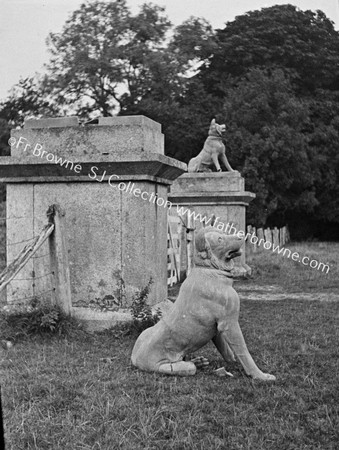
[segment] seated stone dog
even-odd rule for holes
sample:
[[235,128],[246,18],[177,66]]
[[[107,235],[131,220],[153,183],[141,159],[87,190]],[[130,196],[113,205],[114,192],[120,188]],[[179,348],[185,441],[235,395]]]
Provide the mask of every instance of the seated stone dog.
[[219,158],[223,164],[224,164],[228,171],[233,171],[227,159],[225,146],[222,140],[222,136],[226,129],[226,125],[220,125],[216,123],[215,118],[211,122],[207,138],[201,151],[196,157],[191,159],[188,164],[188,172],[211,172],[211,168],[214,165],[217,171],[222,171],[219,162]]
[[232,286],[232,269],[234,265],[232,258],[241,255],[240,248],[243,244],[243,240],[234,235],[227,235],[210,226],[198,231],[196,238],[196,249],[195,266],[182,285],[177,299],[169,313],[156,324],[142,332],[135,344],[131,355],[132,364],[142,370],[157,372],[172,375],[195,375],[197,366],[191,361],[183,361],[185,355],[193,353],[212,340],[225,361],[234,361],[236,357],[242,365],[247,375],[263,380],[275,380],[274,376],[263,372],[257,367],[246,346],[238,321],[240,305],[239,297]]

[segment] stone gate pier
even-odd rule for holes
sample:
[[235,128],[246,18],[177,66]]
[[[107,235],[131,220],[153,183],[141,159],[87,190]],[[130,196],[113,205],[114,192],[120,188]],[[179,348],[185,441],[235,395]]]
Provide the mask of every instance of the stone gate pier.
[[[149,298],[151,304],[164,300],[167,295],[167,198],[168,186],[186,170],[186,165],[164,155],[164,139],[160,124],[143,116],[99,118],[99,125],[79,125],[78,117],[32,120],[26,120],[23,129],[11,130],[11,156],[0,158],[0,181],[7,183],[7,259],[9,263],[15,257],[20,247],[19,243],[33,237],[47,221],[46,212],[50,205],[58,204],[64,211],[64,230],[68,256],[71,290],[72,314],[84,318],[93,313],[89,305],[109,300],[112,314],[130,306],[132,299],[136,292],[146,286],[151,277],[154,281]],[[7,302],[10,303],[40,295],[53,285],[53,274],[47,273],[46,247],[24,267],[7,291]]]
[[[182,175],[174,181],[170,188],[169,200],[180,208],[188,209],[201,217],[211,218],[214,216],[215,220],[214,227],[228,234],[234,234],[242,230],[246,235],[246,208],[251,201],[255,198],[255,194],[245,190],[245,186],[244,179],[237,170],[232,172],[219,172],[187,173]],[[243,245],[241,257],[234,258],[236,274],[240,276],[250,272],[250,267],[246,264],[245,247]],[[193,229],[198,230],[204,226],[204,222],[197,218],[193,224]],[[187,261],[185,253],[186,245],[182,245],[183,253],[181,256],[181,261]]]

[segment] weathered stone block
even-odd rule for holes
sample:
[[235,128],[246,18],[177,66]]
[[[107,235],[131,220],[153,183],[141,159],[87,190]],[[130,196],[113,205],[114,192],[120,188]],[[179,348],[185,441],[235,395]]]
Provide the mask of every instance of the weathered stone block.
[[[21,249],[27,245],[34,236],[33,228],[34,224],[33,213],[34,195],[33,186],[26,186],[24,190],[19,186],[12,186],[7,189],[7,198],[6,202],[7,214],[7,266],[16,258],[16,256],[20,253]],[[16,303],[34,295],[34,291],[35,287],[33,282],[34,268],[34,259],[30,259],[17,276],[7,287],[7,303]]]
[[219,193],[223,194],[226,192],[235,192],[244,191],[244,180],[238,171],[233,172],[213,173],[186,173],[175,180],[171,188],[171,193],[173,196],[177,192],[182,194],[183,192],[201,194],[205,197],[207,192],[215,194]]
[[[21,145],[12,145],[12,156],[0,159],[0,180],[7,182],[8,208],[22,215],[22,211],[26,211],[29,222],[22,230],[19,222],[9,223],[8,237],[17,241],[24,237],[32,238],[47,221],[46,212],[50,205],[58,203],[65,212],[65,224],[70,270],[72,302],[78,312],[80,307],[100,306],[105,299],[111,301],[111,312],[123,310],[129,307],[136,292],[145,287],[151,277],[154,281],[149,300],[152,304],[164,300],[167,295],[167,186],[186,169],[186,165],[163,155],[163,137],[160,124],[141,116],[128,117],[106,118],[97,125],[81,126],[72,126],[74,117],[63,126],[58,118],[32,122],[22,130],[12,130],[12,136]],[[39,251],[27,270],[41,276],[29,290],[18,278],[18,283],[21,287],[20,296],[39,295],[53,287],[54,280],[44,255],[48,255],[48,242]],[[74,167],[66,168],[51,159],[54,154],[81,165],[81,171],[75,172]],[[18,298],[9,292],[9,301],[14,301]],[[9,255],[16,256],[16,252],[8,250]],[[35,156],[32,150],[38,145]],[[46,154],[53,155],[46,160]],[[45,155],[37,155],[43,151]]]
[[46,163],[47,154],[56,155],[60,157],[64,157],[75,162],[79,160],[89,160],[93,157],[102,157],[108,161],[110,156],[114,155],[114,161],[125,160],[133,156],[141,157],[146,153],[164,154],[164,137],[161,131],[161,125],[143,116],[128,116],[124,117],[104,118],[98,125],[75,126],[74,120],[78,118],[29,120],[27,126],[25,122],[24,129],[12,130],[11,135],[18,143],[21,136],[20,143],[11,147],[11,156],[30,159],[35,158],[35,164]]
[[79,126],[79,121],[77,116],[73,116],[71,117],[50,118],[40,119],[30,119],[26,120],[24,125],[25,129],[30,128],[57,128],[74,127]]
[[[215,219],[215,228],[228,234],[232,234],[241,231],[246,232],[246,222],[245,218],[246,206],[255,198],[255,194],[244,190],[244,180],[238,171],[232,172],[208,173],[185,173],[175,180],[170,189],[169,200],[175,205],[174,210],[178,207],[186,208],[196,215],[201,214],[194,222],[194,227],[197,231],[202,228],[205,224],[210,226],[213,215]],[[241,256],[235,259],[235,262],[239,275],[250,270],[246,264],[245,251],[245,247]],[[186,261],[186,254],[182,253],[182,261]]]

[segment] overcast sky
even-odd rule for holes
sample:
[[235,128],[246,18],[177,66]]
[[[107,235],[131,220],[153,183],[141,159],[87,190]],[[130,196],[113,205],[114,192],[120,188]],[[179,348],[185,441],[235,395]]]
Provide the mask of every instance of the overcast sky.
[[[46,49],[45,41],[49,32],[58,32],[62,30],[63,25],[71,12],[79,7],[83,0],[0,0],[0,100],[6,97],[9,89],[19,80],[20,76],[24,77],[34,75],[35,72],[43,72],[43,64],[48,61],[48,53]],[[223,28],[226,21],[232,21],[235,17],[248,11],[278,4],[292,3],[303,10],[322,10],[335,24],[336,29],[339,29],[339,0],[293,0],[289,1],[251,0],[154,0],[151,2],[166,7],[167,16],[175,24],[179,24],[190,16],[203,17],[210,21],[214,28]],[[134,13],[138,10],[138,5],[148,2],[147,0],[128,0],[127,2]]]

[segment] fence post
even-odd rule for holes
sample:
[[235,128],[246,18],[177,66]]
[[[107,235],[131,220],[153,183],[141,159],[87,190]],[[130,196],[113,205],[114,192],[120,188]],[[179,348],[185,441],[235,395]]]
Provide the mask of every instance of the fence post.
[[[246,239],[245,244],[246,253],[248,256],[253,253],[254,249],[253,243],[252,245],[249,240],[250,239]],[[253,227],[250,225],[248,225],[247,228],[247,233],[250,234],[252,233]]]
[[279,231],[279,244],[281,248],[284,244],[284,234],[283,236],[284,232],[284,228],[280,228]]
[[285,243],[288,243],[290,240],[290,235],[288,227],[288,225],[286,225],[285,238]]
[[264,229],[265,242],[269,242],[272,243],[272,233],[270,228],[269,227],[266,229]]
[[187,250],[187,266],[186,275],[187,277],[190,273],[193,267],[194,249],[194,232],[193,221],[190,214],[187,214],[187,223],[186,228],[187,236],[186,234]]
[[49,242],[50,248],[51,268],[54,273],[55,279],[55,292],[57,305],[67,314],[70,315],[72,310],[70,276],[68,257],[68,251],[66,243],[65,224],[65,212],[57,205],[52,205],[47,212],[49,219],[54,225],[54,232],[50,237]]
[[272,229],[273,244],[276,246],[280,245],[279,244],[279,231],[277,227],[274,227],[273,231]]
[[[251,245],[250,244],[247,238],[244,244],[247,257],[248,256],[252,253]],[[248,234],[249,233],[251,232],[251,225],[247,225],[246,229]]]
[[257,230],[258,244],[257,249],[258,247],[258,251],[261,251],[263,248],[263,244],[261,247],[260,245],[260,241],[263,240],[264,242],[264,232],[262,228],[258,228]]
[[[251,243],[252,252],[255,253],[258,251],[258,244],[256,243],[252,244]],[[256,227],[252,227],[251,232],[251,237],[252,235],[256,237],[257,237],[257,232]]]
[[[168,216],[168,242],[169,246],[168,251],[168,255],[170,258],[170,278],[169,282],[170,286],[180,281],[180,247],[179,250],[179,262],[177,258],[178,254],[178,250],[176,244],[178,241],[178,239],[174,240],[174,237],[172,232],[171,223],[171,217],[176,220],[175,216]],[[178,235],[178,226],[177,222],[173,220],[173,222],[177,227],[177,231],[175,234],[176,239]]]

